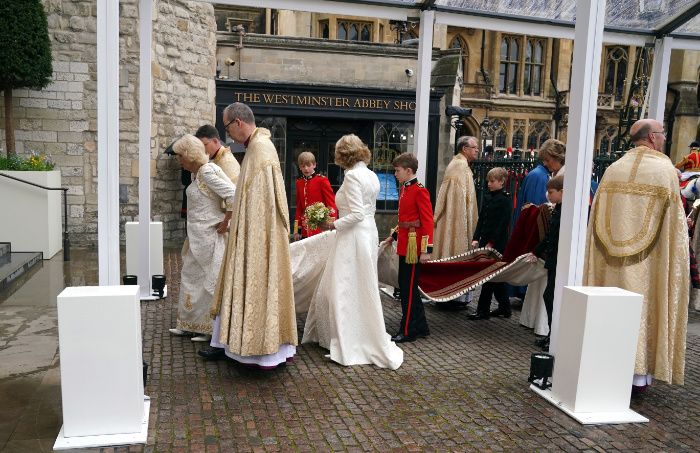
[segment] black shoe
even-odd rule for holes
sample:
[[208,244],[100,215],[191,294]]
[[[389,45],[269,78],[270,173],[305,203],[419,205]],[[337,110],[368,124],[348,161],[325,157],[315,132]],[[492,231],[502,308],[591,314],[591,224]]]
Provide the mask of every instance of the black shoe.
[[392,341],[396,343],[411,342],[415,341],[418,338],[415,336],[406,336],[402,334],[399,334],[392,337],[391,340]]
[[467,317],[468,320],[487,320],[490,318],[490,314],[476,313],[475,314],[469,315]]
[[511,311],[506,311],[498,309],[490,312],[490,316],[497,317],[510,318],[512,314]]
[[427,331],[423,333],[419,333],[414,337],[419,338],[425,338],[429,336],[431,332]]
[[202,357],[207,360],[217,360],[221,358],[225,357],[225,352],[223,348],[207,347],[209,348],[203,348],[198,351],[198,355]]

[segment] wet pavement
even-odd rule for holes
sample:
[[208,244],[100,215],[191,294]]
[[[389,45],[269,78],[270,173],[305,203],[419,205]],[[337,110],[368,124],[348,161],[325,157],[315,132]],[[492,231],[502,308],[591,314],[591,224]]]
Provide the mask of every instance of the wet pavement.
[[[148,444],[78,451],[163,452],[372,451],[625,451],[700,451],[700,315],[695,311],[690,314],[685,387],[655,383],[644,396],[632,400],[632,409],[651,419],[649,424],[613,425],[584,427],[530,391],[526,381],[534,334],[517,324],[518,311],[510,320],[466,321],[466,312],[444,312],[429,304],[426,308],[432,335],[426,339],[402,345],[406,361],[397,372],[366,366],[343,367],[324,359],[325,351],[315,345],[301,345],[293,363],[272,372],[253,370],[228,361],[206,362],[195,355],[201,344],[168,334],[176,319],[180,261],[178,251],[167,250],[164,260],[170,295],[166,300],[142,303],[144,358],[150,365],[147,393],[151,398]],[[73,251],[73,260],[64,265],[60,256],[46,262],[21,288],[0,303],[0,452],[50,452],[62,422],[55,297],[65,285],[95,285],[97,278],[95,252]],[[383,301],[387,327],[393,331],[400,319],[400,305],[385,296]]]

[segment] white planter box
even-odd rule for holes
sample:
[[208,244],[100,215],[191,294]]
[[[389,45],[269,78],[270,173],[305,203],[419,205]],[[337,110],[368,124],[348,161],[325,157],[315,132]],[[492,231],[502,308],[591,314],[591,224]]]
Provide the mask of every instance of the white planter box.
[[[62,249],[62,191],[49,191],[6,178],[0,177],[0,211],[3,217],[0,223],[0,242],[11,242],[12,251],[25,252],[43,252],[43,259],[49,259]],[[5,174],[47,187],[61,187],[61,174],[59,170],[47,171],[0,171]]]
[[[140,270],[140,251],[139,222],[126,222],[125,228],[126,242],[126,274],[138,275]],[[150,226],[149,230],[150,234],[150,262],[149,277],[158,274],[164,274],[163,259],[163,233],[162,222],[150,222]]]
[[57,296],[57,303],[63,420],[63,435],[67,438],[73,437],[136,433],[141,432],[144,415],[144,402],[142,368],[142,349],[140,304],[137,286],[98,286],[94,287],[68,287]]

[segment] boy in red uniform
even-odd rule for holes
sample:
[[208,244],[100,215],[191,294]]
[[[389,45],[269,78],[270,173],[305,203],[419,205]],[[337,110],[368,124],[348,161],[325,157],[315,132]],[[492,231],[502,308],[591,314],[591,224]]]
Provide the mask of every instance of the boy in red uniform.
[[[298,164],[301,174],[296,181],[296,209],[294,227],[294,240],[311,236],[320,233],[322,229],[309,230],[303,226],[303,217],[306,208],[316,202],[322,202],[326,207],[331,208],[331,217],[337,217],[337,208],[335,202],[335,197],[328,178],[315,172],[316,164],[315,156],[310,152],[302,152],[298,157]],[[301,229],[301,235],[299,235],[299,229]]]
[[419,165],[416,157],[410,153],[403,153],[395,158],[392,163],[396,177],[401,186],[400,191],[398,217],[398,225],[391,237],[397,240],[397,253],[399,257],[399,284],[402,307],[402,318],[399,332],[391,338],[398,343],[414,341],[429,335],[429,330],[418,288],[418,281],[420,273],[420,263],[429,260],[432,251],[433,229],[433,210],[428,190],[414,177]]

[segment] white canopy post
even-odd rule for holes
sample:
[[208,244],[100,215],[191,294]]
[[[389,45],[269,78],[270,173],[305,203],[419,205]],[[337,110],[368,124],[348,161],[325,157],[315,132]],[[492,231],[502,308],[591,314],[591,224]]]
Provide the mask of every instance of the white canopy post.
[[599,78],[602,48],[606,1],[577,0],[574,53],[571,86],[564,191],[560,229],[557,268],[550,345],[550,352],[556,355],[560,310],[564,286],[581,285],[582,281],[589,205],[589,200],[594,144]]
[[430,99],[430,86],[432,62],[433,33],[435,18],[435,12],[432,10],[421,11],[420,22],[418,56],[416,98],[415,122],[414,131],[414,152],[419,162],[417,176],[419,181],[425,183],[426,179],[427,154],[428,140],[428,119]]
[[649,87],[649,93],[650,93],[648,118],[655,119],[663,124],[670,64],[671,53],[673,45],[673,38],[668,36],[655,41],[654,62]]
[[97,89],[98,93],[97,114],[97,130],[98,152],[97,156],[98,212],[98,272],[100,285],[120,285],[120,264],[119,247],[120,243],[119,190],[119,2],[110,0],[97,0]]
[[140,0],[139,6],[140,26],[139,36],[140,46],[139,79],[139,234],[139,263],[138,280],[141,298],[151,296],[150,255],[151,186],[150,182],[151,174],[150,164],[151,156],[152,88],[151,65],[152,51],[152,0]]

